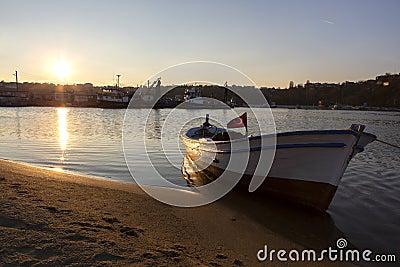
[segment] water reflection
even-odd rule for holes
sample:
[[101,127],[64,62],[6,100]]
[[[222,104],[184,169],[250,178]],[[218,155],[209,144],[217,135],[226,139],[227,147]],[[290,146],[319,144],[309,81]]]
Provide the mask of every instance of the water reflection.
[[60,148],[62,153],[60,157],[60,161],[64,161],[65,160],[67,144],[68,138],[69,136],[67,128],[67,115],[69,111],[69,109],[65,108],[57,108],[58,120],[58,124],[59,138]]
[[162,118],[161,113],[160,115],[160,110],[156,109],[155,109],[150,112],[150,113],[147,119],[145,130],[147,138],[153,140],[161,141],[161,136],[162,126],[161,124],[165,118]]

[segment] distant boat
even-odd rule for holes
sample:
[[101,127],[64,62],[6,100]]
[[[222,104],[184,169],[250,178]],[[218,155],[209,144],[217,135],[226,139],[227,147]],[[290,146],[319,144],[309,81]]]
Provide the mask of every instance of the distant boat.
[[216,99],[207,97],[202,97],[200,92],[200,88],[195,86],[193,86],[185,91],[184,102],[179,105],[178,108],[189,109],[228,109],[232,107],[235,105],[233,101],[230,102],[232,103],[225,103]]
[[97,94],[97,106],[100,108],[127,108],[130,100],[130,98],[128,94],[119,90],[118,88],[103,88],[101,92]]
[[[274,160],[271,168],[265,180],[254,193],[265,194],[281,198],[286,201],[298,203],[324,212],[329,206],[349,162],[356,154],[363,151],[365,146],[376,139],[375,135],[363,132],[365,126],[354,124],[348,129],[340,130],[319,130],[284,132],[276,134],[276,148]],[[248,187],[256,168],[259,163],[260,151],[271,149],[271,147],[261,147],[261,140],[266,143],[270,142],[274,135],[251,136],[247,137],[236,133],[236,137],[229,137],[226,129],[216,127],[208,123],[208,117],[203,126],[192,128],[180,136],[186,148],[186,156],[182,168],[182,172],[189,186],[200,186],[211,182],[218,178],[227,168],[230,157],[233,153],[249,153],[249,159],[244,174],[238,184],[239,187]],[[232,142],[249,144],[249,151],[231,150]]]

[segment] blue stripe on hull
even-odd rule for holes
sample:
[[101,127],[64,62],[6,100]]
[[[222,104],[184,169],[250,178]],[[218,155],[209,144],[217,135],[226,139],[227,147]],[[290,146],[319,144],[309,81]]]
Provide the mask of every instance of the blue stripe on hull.
[[[342,148],[346,146],[346,144],[344,143],[306,143],[302,144],[280,144],[276,145],[276,149],[281,149],[300,148]],[[255,147],[251,148],[248,150],[244,150],[237,151],[235,152],[240,152],[251,151],[249,152],[255,151],[259,151],[267,149],[271,149],[274,147],[272,146],[268,146],[264,147]],[[230,153],[232,152],[229,150],[220,151],[216,151],[204,149],[199,149],[201,150],[211,152],[215,152],[219,154]]]
[[[351,130],[312,130],[310,131],[296,131],[288,132],[276,133],[277,138],[278,137],[287,136],[305,135],[309,135],[328,134],[350,134],[355,136],[359,133]],[[364,132],[363,131],[362,135],[370,136],[371,137],[375,139],[376,139],[376,136],[370,133]],[[248,138],[250,139],[248,140],[256,140],[261,138],[263,136],[253,136]]]
[[[358,134],[359,133],[349,129],[345,129],[347,130],[322,130],[300,131],[296,131],[288,132],[276,133],[276,137],[292,136],[307,135],[319,135],[346,134],[357,136]],[[248,141],[261,139],[263,137],[271,137],[275,135],[273,134],[267,134],[269,135],[255,136],[251,136],[247,139],[250,140]],[[215,141],[215,143],[220,144],[234,142],[240,141],[240,139],[233,139],[235,140],[225,141]],[[365,132],[362,132],[362,135],[368,136],[372,138],[372,139],[376,139],[377,137],[373,134]],[[189,138],[190,140],[190,137],[186,137]]]

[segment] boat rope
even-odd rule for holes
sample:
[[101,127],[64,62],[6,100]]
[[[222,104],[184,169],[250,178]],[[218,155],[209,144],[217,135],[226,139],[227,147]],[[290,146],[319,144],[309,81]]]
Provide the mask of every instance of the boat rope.
[[376,141],[380,142],[387,145],[400,149],[400,146],[386,142],[382,140],[376,139]]

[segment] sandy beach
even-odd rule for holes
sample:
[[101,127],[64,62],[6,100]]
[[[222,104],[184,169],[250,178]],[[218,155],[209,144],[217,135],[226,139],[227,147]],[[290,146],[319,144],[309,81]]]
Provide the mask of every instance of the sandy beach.
[[[247,200],[236,197],[234,193],[213,204],[198,208],[176,208],[161,203],[147,196],[138,186],[59,172],[0,159],[0,185],[1,189],[0,214],[0,262],[7,265],[110,265],[117,266],[126,265],[149,266],[250,266],[272,264],[268,262],[260,263],[256,258],[257,251],[267,244],[269,248],[301,249],[306,246],[317,248],[327,246],[327,235],[333,240],[332,231],[326,232],[325,226],[317,236],[318,231],[307,232],[315,227],[311,213],[308,221],[285,226],[285,220],[291,221],[290,215],[280,212],[282,218],[274,219],[265,219],[264,214],[270,215],[276,212],[270,207],[261,212]],[[274,261],[274,265],[287,265],[291,263]],[[312,264],[325,266],[327,262]]]

